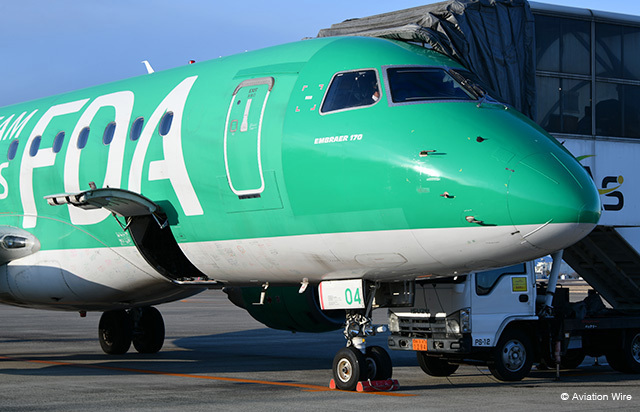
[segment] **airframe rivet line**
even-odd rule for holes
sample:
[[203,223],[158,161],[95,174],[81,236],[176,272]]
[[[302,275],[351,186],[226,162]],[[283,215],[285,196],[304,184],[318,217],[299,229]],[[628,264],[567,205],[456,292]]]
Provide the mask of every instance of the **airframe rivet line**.
[[[248,379],[224,377],[187,374],[157,371],[131,368],[81,364],[68,362],[51,361],[16,358],[0,355],[1,360],[36,363],[63,366],[108,370],[137,373],[160,375],[177,377],[201,379],[241,383],[251,383],[263,385],[281,386],[297,388],[303,389],[303,391],[314,392],[335,391],[327,387],[315,385],[283,382],[268,381]],[[362,392],[362,393],[392,396],[416,396],[411,394],[386,393],[382,392]]]

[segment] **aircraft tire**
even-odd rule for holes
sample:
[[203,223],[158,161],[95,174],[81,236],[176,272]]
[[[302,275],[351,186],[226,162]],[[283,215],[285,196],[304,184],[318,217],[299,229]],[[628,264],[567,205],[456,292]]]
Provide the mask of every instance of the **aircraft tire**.
[[129,314],[124,310],[105,311],[102,315],[99,322],[99,340],[102,350],[106,353],[111,355],[124,354],[129,350],[132,339],[132,323]]
[[529,338],[525,333],[518,329],[507,329],[503,333],[492,353],[492,358],[489,362],[489,369],[493,376],[502,381],[518,381],[523,379],[530,371],[533,363],[532,356],[533,355],[531,342]]
[[391,358],[386,350],[379,346],[371,346],[366,348],[365,357],[367,368],[367,378],[373,380],[386,380],[391,378],[393,370]]
[[139,353],[156,353],[162,348],[165,337],[165,327],[162,316],[156,308],[152,307],[140,308],[141,313],[137,324],[134,330],[132,342],[135,348]]
[[367,363],[364,356],[360,350],[350,346],[339,350],[334,358],[332,370],[335,384],[338,389],[351,391],[355,390],[358,382],[366,379],[367,373]]
[[430,376],[443,377],[449,376],[456,372],[460,365],[450,363],[445,360],[430,356],[425,353],[426,352],[418,351],[416,352],[418,363],[419,365],[424,372]]

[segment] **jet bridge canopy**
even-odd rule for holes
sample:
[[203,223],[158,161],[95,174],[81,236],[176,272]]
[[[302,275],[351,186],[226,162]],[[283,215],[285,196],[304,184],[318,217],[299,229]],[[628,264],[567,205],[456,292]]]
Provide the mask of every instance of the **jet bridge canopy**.
[[317,37],[342,36],[369,36],[421,43],[455,59],[475,74],[491,89],[497,92],[502,100],[534,120],[536,113],[534,18],[527,0],[452,0],[378,15],[347,20],[320,31]]

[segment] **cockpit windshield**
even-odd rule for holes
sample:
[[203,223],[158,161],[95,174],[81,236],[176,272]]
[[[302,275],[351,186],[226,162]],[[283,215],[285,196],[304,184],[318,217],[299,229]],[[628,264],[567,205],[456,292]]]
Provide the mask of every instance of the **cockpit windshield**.
[[392,101],[394,103],[417,102],[421,101],[442,100],[475,100],[482,96],[470,88],[465,86],[455,79],[453,75],[443,68],[431,67],[393,67],[387,69],[387,74]]
[[325,113],[374,105],[379,99],[380,95],[376,71],[371,69],[353,71],[337,73],[332,80],[328,91],[321,108],[321,112]]

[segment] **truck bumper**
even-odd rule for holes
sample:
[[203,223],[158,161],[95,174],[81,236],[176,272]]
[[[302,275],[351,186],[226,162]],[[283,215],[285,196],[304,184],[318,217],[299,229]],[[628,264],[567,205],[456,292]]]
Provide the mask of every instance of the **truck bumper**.
[[470,353],[471,345],[471,335],[469,334],[443,338],[426,338],[408,337],[397,334],[391,334],[388,338],[388,347],[393,350],[422,351],[437,353],[444,353],[459,354]]

